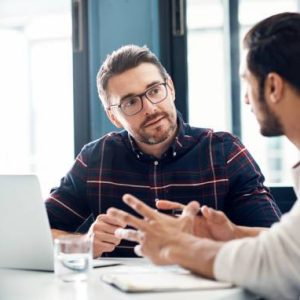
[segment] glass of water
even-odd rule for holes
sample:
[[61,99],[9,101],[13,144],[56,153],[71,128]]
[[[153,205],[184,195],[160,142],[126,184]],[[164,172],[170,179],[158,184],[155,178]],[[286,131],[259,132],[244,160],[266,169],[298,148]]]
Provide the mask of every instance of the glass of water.
[[68,235],[59,237],[54,240],[54,265],[55,275],[62,280],[66,282],[85,281],[92,267],[92,258],[93,240],[92,236],[88,235]]

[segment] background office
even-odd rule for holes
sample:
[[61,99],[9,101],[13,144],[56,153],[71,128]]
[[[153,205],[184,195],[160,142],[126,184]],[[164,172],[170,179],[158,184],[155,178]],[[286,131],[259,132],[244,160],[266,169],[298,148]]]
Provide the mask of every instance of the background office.
[[283,138],[265,139],[258,134],[258,125],[246,106],[241,104],[242,94],[238,71],[241,38],[246,30],[256,22],[272,14],[285,11],[299,11],[300,0],[131,0],[0,0],[0,37],[1,41],[0,56],[0,135],[2,146],[0,150],[1,173],[37,173],[41,181],[44,197],[56,183],[59,177],[66,172],[83,144],[113,129],[100,105],[96,89],[95,79],[99,66],[108,53],[121,45],[131,43],[147,46],[156,53],[174,80],[176,88],[176,104],[186,120],[194,125],[229,131],[240,136],[261,167],[269,183],[290,186],[289,166],[298,159],[296,151],[288,146]]

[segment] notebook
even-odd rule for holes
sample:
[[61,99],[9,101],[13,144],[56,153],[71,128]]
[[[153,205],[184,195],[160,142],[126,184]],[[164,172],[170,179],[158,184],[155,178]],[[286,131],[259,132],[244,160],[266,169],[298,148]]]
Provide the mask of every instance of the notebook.
[[125,292],[137,293],[142,292],[154,292],[173,291],[194,290],[221,289],[233,287],[232,283],[214,281],[197,276],[186,270],[177,266],[165,267],[159,267],[151,265],[147,265],[145,266],[121,266],[114,270],[116,271],[106,273],[101,276],[102,281],[114,286],[119,289]]
[[[38,178],[34,175],[0,175],[0,235],[1,239],[0,256],[0,267],[23,269],[53,271],[53,243],[49,223],[45,206],[41,194]],[[94,261],[94,267],[98,267],[121,264],[116,260],[99,259]]]

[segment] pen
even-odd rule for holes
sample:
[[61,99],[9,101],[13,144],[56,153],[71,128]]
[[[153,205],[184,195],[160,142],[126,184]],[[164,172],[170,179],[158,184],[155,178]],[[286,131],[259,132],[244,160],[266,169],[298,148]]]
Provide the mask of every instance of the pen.
[[[167,215],[177,216],[181,215],[181,214],[183,210],[182,208],[176,208],[178,209],[163,210],[159,209],[157,210],[161,213],[169,214]],[[200,208],[197,213],[197,216],[202,216],[202,212]]]
[[[183,209],[179,208],[177,209],[173,209],[173,215],[176,215],[174,216],[179,215],[182,213]],[[201,209],[199,209],[196,215],[198,216],[202,216],[202,212]]]

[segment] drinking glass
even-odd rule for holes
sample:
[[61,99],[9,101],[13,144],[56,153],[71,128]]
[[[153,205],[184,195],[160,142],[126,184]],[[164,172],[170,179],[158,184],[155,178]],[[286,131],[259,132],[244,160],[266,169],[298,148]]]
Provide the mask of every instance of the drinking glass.
[[92,258],[93,240],[92,236],[88,235],[68,235],[59,237],[54,240],[54,267],[55,275],[62,280],[66,282],[82,281],[86,280],[90,271],[92,267]]

